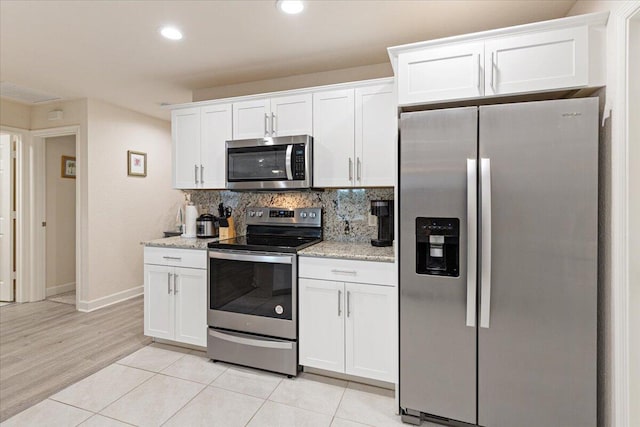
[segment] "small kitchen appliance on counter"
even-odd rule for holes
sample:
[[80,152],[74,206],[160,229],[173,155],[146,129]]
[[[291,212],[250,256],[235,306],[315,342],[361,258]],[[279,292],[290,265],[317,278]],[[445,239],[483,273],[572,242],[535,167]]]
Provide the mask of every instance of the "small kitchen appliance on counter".
[[213,238],[218,237],[219,231],[219,226],[217,218],[211,214],[202,214],[197,218],[196,223],[196,236],[199,238]]
[[248,208],[246,214],[247,231],[245,235],[208,244],[209,250],[207,317],[209,327],[207,341],[207,356],[211,359],[282,373],[291,376],[296,376],[298,371],[298,355],[297,348],[298,328],[297,319],[298,251],[322,240],[322,208],[260,208]]
[[394,228],[394,200],[371,200],[371,214],[377,216],[378,238],[370,240],[372,245],[378,247],[382,247],[391,246],[393,242],[394,236],[393,228]]

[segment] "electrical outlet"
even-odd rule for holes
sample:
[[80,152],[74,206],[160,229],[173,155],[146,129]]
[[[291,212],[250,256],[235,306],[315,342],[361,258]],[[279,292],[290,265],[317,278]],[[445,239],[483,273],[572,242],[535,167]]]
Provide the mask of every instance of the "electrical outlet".
[[376,216],[370,213],[368,215],[368,225],[371,226],[376,226],[377,224],[377,220]]

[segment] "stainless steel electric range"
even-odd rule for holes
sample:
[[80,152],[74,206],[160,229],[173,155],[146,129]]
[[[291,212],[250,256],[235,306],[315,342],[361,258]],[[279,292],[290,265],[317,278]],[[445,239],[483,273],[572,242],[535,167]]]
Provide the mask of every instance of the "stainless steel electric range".
[[221,241],[209,243],[208,290],[208,326],[207,356],[215,361],[223,361],[296,376],[298,371],[297,332],[297,251],[322,241],[322,208],[303,208],[289,209],[264,207],[260,208],[249,208],[246,213],[247,235]]

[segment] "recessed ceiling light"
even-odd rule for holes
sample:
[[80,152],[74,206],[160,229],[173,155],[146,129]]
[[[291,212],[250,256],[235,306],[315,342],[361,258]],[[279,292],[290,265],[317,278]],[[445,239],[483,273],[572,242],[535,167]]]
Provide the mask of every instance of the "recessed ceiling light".
[[302,0],[276,0],[276,7],[283,12],[289,14],[297,14],[303,11],[304,7],[304,4]]
[[173,40],[179,40],[183,38],[182,34],[177,28],[173,27],[163,27],[160,32],[162,36],[168,39]]

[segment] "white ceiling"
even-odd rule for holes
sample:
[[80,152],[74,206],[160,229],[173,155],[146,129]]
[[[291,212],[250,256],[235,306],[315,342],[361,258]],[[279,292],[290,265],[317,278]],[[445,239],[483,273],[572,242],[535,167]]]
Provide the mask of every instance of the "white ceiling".
[[[276,10],[274,0],[164,1],[26,1],[1,0],[0,5],[0,80],[70,99],[86,97],[99,99],[157,117],[168,118],[168,112],[160,108],[160,103],[182,103],[191,101],[191,91],[195,89],[388,62],[386,48],[395,45],[563,17],[576,0],[510,1],[426,1],[310,0],[302,15],[286,16]],[[177,43],[163,39],[157,32],[164,24],[173,24],[182,29],[185,38]]]

